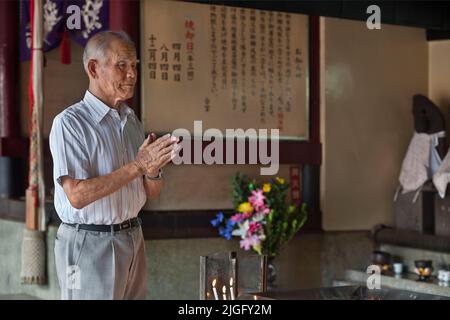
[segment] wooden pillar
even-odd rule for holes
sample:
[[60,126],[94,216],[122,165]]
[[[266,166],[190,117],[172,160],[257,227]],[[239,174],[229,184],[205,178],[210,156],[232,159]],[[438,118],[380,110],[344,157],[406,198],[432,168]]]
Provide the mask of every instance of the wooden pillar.
[[19,36],[17,31],[19,28],[19,1],[0,1],[0,91],[0,138],[17,137],[19,130],[18,115],[19,105],[17,99],[16,91],[18,82],[18,56]]
[[25,144],[19,133],[20,132],[18,90],[18,77],[19,69],[18,65],[19,39],[19,1],[0,1],[0,178],[0,196],[5,197],[14,196],[19,194],[21,189],[23,194],[23,178],[20,159],[24,154],[25,148]]
[[[129,0],[125,1],[121,0],[110,0],[109,5],[109,22],[110,24],[109,29],[115,31],[124,30],[132,39],[136,46],[138,60],[140,55],[140,0]],[[138,80],[135,91],[134,97],[128,101],[128,105],[134,110],[138,117],[140,117],[140,77],[138,73]]]
[[[309,48],[311,80],[310,87],[310,142],[320,146],[320,73],[320,20],[319,16],[311,16],[309,21],[310,35],[310,50]],[[320,166],[322,162],[320,150],[320,160],[319,164],[305,164],[303,168],[302,178],[303,180],[302,199],[308,206],[308,224],[311,230],[317,231],[322,230],[322,214],[320,206]]]

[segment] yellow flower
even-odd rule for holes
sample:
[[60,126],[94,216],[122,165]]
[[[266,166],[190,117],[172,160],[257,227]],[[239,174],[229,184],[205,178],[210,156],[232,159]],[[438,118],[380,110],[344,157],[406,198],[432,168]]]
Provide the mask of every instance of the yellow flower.
[[238,208],[239,212],[245,213],[252,212],[253,212],[254,208],[252,206],[249,202],[245,202],[239,205],[239,210]]
[[252,247],[260,256],[262,253],[262,246],[260,242],[259,244],[253,245]]
[[269,183],[264,183],[263,188],[263,192],[265,193],[269,193],[271,190],[271,184]]
[[278,177],[276,177],[277,182],[281,184],[284,184],[285,182],[286,181],[282,178]]

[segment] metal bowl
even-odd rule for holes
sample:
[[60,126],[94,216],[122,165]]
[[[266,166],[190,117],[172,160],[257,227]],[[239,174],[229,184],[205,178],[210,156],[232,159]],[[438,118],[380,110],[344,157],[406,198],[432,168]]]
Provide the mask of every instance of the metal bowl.
[[372,252],[371,257],[371,263],[377,265],[390,265],[391,263],[392,257],[390,253],[376,250]]

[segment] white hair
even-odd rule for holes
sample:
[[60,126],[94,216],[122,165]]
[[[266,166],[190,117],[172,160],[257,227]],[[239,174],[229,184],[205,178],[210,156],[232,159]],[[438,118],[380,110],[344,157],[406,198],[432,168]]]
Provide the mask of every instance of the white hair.
[[109,47],[110,43],[114,40],[118,40],[123,42],[131,46],[135,47],[134,43],[127,33],[123,31],[111,31],[102,31],[97,33],[89,39],[85,47],[83,54],[83,63],[85,71],[88,72],[88,63],[90,59],[100,59],[106,57],[106,52]]

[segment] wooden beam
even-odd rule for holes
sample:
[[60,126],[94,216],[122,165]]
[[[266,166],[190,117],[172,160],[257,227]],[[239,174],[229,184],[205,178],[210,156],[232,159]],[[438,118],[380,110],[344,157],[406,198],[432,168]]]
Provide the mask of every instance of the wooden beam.
[[[142,228],[145,240],[160,239],[206,238],[209,237],[219,237],[217,229],[212,226],[210,222],[220,210],[186,210],[166,211],[152,210],[150,211],[142,211],[139,215],[143,222]],[[0,199],[0,219],[10,220],[20,222],[25,222],[25,199]],[[47,201],[46,208],[48,219],[48,224],[58,226],[61,222],[52,203]],[[322,232],[320,226],[315,225],[314,219],[309,219],[299,233],[309,233]],[[234,211],[226,209],[221,211],[226,215],[231,215]]]

